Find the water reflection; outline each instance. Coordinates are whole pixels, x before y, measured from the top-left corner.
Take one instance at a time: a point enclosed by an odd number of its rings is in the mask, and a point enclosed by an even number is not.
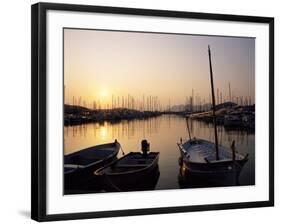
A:
[[[237,177],[238,174],[235,172],[232,173],[232,175],[225,176],[223,179],[218,175],[218,178],[208,178],[210,179],[204,178],[205,179],[198,177],[200,176],[194,176],[190,173],[188,168],[185,163],[182,162],[183,157],[179,157],[179,164],[178,183],[180,188],[196,188],[209,186],[208,187],[229,186],[236,186],[240,185],[239,180]]]
[[[136,151],[140,151],[140,140],[147,139],[151,144],[151,151],[160,151],[159,168],[161,173],[155,189],[172,189],[182,187],[178,182],[179,167],[178,163],[179,153],[178,148],[176,144],[180,138],[187,139],[187,130],[185,118],[174,115],[163,115],[161,116],[147,119],[139,120],[122,121],[115,123],[106,122],[85,124],[81,125],[64,127],[64,135],[65,143],[64,154],[68,154],[94,145],[112,142],[116,139],[121,143],[122,147],[125,152]],[[247,130],[237,129],[227,129],[222,126],[218,126],[218,132],[219,144],[229,147],[234,139],[235,140],[237,149],[240,153],[245,155],[249,152],[249,160],[245,165],[240,175],[239,180],[239,185],[251,185],[255,183],[255,137],[254,133]],[[192,137],[194,136],[214,141],[213,125],[210,123],[205,123],[201,121],[191,120],[189,123]],[[206,186],[209,186],[207,182]]]

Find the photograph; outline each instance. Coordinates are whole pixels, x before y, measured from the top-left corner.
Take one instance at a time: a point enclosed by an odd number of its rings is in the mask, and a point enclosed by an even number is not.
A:
[[[64,86],[63,125],[63,158],[64,194],[81,194],[115,192],[164,190],[255,185],[255,37],[222,36],[175,33],[72,28],[63,27],[63,82]]]

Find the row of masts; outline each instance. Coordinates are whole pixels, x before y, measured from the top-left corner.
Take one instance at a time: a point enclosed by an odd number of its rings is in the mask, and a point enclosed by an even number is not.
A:
[[[228,94],[223,94],[223,90],[222,92],[218,87],[216,90],[216,100],[217,104],[221,104],[227,102],[232,102],[242,106],[248,105],[252,105],[252,101],[251,96],[241,96],[235,95],[235,94],[231,89],[230,83],[228,83]],[[207,103],[212,104],[211,95],[210,93],[209,96],[208,101],[207,102],[205,98],[200,97],[200,95],[196,94],[195,96],[194,91],[194,89],[192,89],[192,93],[191,96],[187,97],[186,98],[186,104],[193,105],[203,105]]]
[[[171,99],[168,100],[168,104],[164,106],[161,102],[157,96],[145,96],[137,98],[130,95],[124,96],[118,96],[112,95],[111,102],[104,103],[102,100],[86,100],[81,97],[72,97],[72,102],[67,101],[67,104],[75,106],[79,106],[84,107],[95,110],[104,109],[117,109],[119,108],[136,110],[143,111],[172,111],[176,106],[181,105],[185,105],[184,110],[192,112],[202,111],[206,111],[212,109],[211,94],[208,99],[200,97],[198,94],[194,95],[194,90],[192,90],[191,96],[186,96],[185,102],[181,104],[172,103]],[[245,106],[252,105],[252,100],[250,96],[236,96],[232,93],[231,98],[226,97],[222,97],[222,93],[217,87],[216,96],[216,105],[228,102],[232,102],[238,104],[236,105]]]
[[[141,98],[137,98],[132,96],[128,94],[127,96],[118,96],[112,95],[110,103],[105,103],[101,100],[95,100],[91,101],[87,100],[82,100],[82,96],[77,98],[73,96],[72,99],[72,103],[69,103],[69,105],[86,107],[94,110],[103,109],[129,109],[143,111],[161,111],[165,110],[160,102],[159,98],[156,96],[147,96],[146,98],[144,94]]]
[[[185,102],[185,104],[187,108],[187,110],[194,112],[199,111],[203,111],[210,110],[212,106],[211,95],[209,94],[208,102],[205,98],[200,97],[200,95],[196,95],[192,94],[191,96],[187,96]],[[223,98],[223,93],[217,87],[216,96],[216,104],[222,104],[227,102],[231,102],[236,104],[240,106],[247,106],[252,105],[252,100],[250,96],[235,96],[233,92],[229,95],[231,96],[229,97],[225,95]],[[194,93],[193,89],[192,92]]]

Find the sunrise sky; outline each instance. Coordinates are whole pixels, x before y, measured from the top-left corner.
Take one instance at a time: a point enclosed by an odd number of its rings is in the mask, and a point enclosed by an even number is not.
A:
[[[168,104],[169,100],[174,104],[180,104],[185,102],[187,96],[190,96],[193,88],[195,93],[208,102],[210,91],[210,81],[208,55],[208,44],[211,48],[215,88],[219,88],[224,98],[228,98],[228,83],[231,83],[232,94],[236,96],[251,97],[252,103],[254,102],[255,90],[255,38],[204,36],[173,34],[164,34],[128,32],[70,29],[64,29],[64,69],[65,103],[72,104],[73,95],[76,99],[80,97],[87,102],[100,100],[104,104],[111,102],[112,94],[119,97],[130,95],[136,98],[142,98],[143,94],[156,96],[164,106]]]

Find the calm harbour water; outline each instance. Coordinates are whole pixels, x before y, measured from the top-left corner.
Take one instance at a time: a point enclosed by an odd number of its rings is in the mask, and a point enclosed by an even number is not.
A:
[[[180,155],[177,144],[182,136],[185,141],[188,137],[187,127],[185,118],[174,115],[163,115],[158,117],[141,120],[121,121],[117,123],[111,123],[107,122],[99,123],[94,123],[72,126],[64,126],[64,155],[95,145],[112,142],[116,139],[120,142],[125,153],[132,151],[139,151],[141,140],[146,138],[150,143],[150,151],[160,151],[159,167],[160,175],[155,189],[172,189],[179,188],[178,176],[180,167],[178,161]],[[229,147],[234,139],[236,143],[236,148],[241,154],[245,155],[249,152],[249,160],[245,165],[240,175],[239,180],[239,185],[251,185],[255,184],[255,135],[253,131],[251,132],[245,130],[233,129],[227,129],[222,126],[218,126],[218,132],[219,144]],[[213,125],[205,123],[201,121],[192,120],[189,122],[192,136],[209,140],[214,141],[214,132]]]

